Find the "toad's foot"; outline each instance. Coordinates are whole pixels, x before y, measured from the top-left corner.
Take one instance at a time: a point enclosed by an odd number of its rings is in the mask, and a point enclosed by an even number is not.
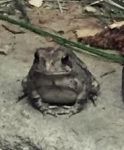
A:
[[[44,115],[46,114],[46,113],[49,109],[49,104],[45,103],[42,102],[41,99],[36,99],[34,100],[33,98],[33,104],[32,105],[37,109]]]
[[[42,111],[43,115],[44,115],[48,114],[53,116],[56,117],[59,115],[63,115],[66,114],[63,107],[59,106],[50,106],[49,104],[48,109],[44,110],[43,111],[41,110]],[[39,108],[41,109],[43,108]]]
[[[70,107],[69,109],[65,110],[65,113],[68,114],[68,117],[72,117],[71,116],[76,114],[80,112],[83,108],[83,105],[81,105],[77,103],[75,105]]]
[[[47,114],[57,117],[59,115],[64,115],[68,114],[69,116],[70,117],[75,114],[80,112],[82,110],[82,106],[78,104],[73,105],[75,106],[65,106],[67,105],[63,106],[48,106],[47,109],[43,110],[44,109],[40,108],[43,114]]]

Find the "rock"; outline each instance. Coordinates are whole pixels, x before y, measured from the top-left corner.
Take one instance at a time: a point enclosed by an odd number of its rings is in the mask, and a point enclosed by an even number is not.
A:
[[[29,119],[30,119],[30,115],[27,111],[23,110],[22,112],[21,110],[21,114],[24,118]]]
[[[87,12],[97,13],[95,12],[97,11],[94,7],[90,6],[87,6],[83,9]]]
[[[8,54],[11,50],[11,46],[9,45],[5,45],[2,47],[0,47],[0,54],[4,55],[8,55]]]

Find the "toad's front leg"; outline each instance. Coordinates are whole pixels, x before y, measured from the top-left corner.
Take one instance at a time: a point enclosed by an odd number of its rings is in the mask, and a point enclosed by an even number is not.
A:
[[[81,92],[78,96],[76,101],[74,105],[72,106],[67,110],[65,110],[65,114],[69,114],[69,118],[70,117],[75,114],[78,113],[83,110],[85,103],[86,105],[87,99],[87,95],[85,91],[83,92]]]
[[[32,91],[30,96],[29,99],[30,99],[33,106],[37,109],[44,115],[48,114],[53,116],[56,117],[58,116],[59,106],[51,106],[47,103],[43,102],[43,100],[36,90]]]
[[[33,106],[37,109],[44,114],[45,114],[45,113],[49,108],[49,104],[48,103],[44,103],[41,97],[36,90],[33,90],[31,93],[30,98],[28,99],[30,99]]]

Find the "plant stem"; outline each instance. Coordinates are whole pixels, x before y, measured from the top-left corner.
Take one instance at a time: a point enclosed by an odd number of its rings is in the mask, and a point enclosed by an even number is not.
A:
[[[87,45],[81,43],[68,40],[62,37],[52,33],[50,33],[41,29],[41,28],[36,27],[33,25],[29,23],[22,21],[18,21],[9,17],[2,15],[0,15],[0,19],[6,21],[24,28],[33,32],[40,35],[41,36],[47,37],[51,37],[58,43],[65,46],[71,46],[72,48],[74,47],[79,49],[76,51],[81,51],[81,52],[85,51],[95,55],[100,56],[109,60],[114,61],[112,62],[123,63],[124,61],[124,57],[119,55],[106,53],[105,51],[104,53],[102,49],[100,49],[96,48],[87,46]],[[75,48],[74,50],[76,50]]]

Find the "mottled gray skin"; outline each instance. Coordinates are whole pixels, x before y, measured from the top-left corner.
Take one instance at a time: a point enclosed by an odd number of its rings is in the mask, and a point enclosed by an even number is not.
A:
[[[99,90],[99,85],[95,78],[93,76],[88,70],[85,64],[79,60],[75,54],[69,49],[61,47],[57,48],[53,48],[49,47],[50,48],[40,48],[36,50],[33,64],[29,72],[27,77],[22,81],[22,84],[24,92],[28,97],[30,101],[33,105],[34,106],[43,113],[54,115],[61,114],[69,114],[71,115],[80,112],[83,108],[84,104],[86,103],[88,99],[94,101],[94,100],[98,94]]]

